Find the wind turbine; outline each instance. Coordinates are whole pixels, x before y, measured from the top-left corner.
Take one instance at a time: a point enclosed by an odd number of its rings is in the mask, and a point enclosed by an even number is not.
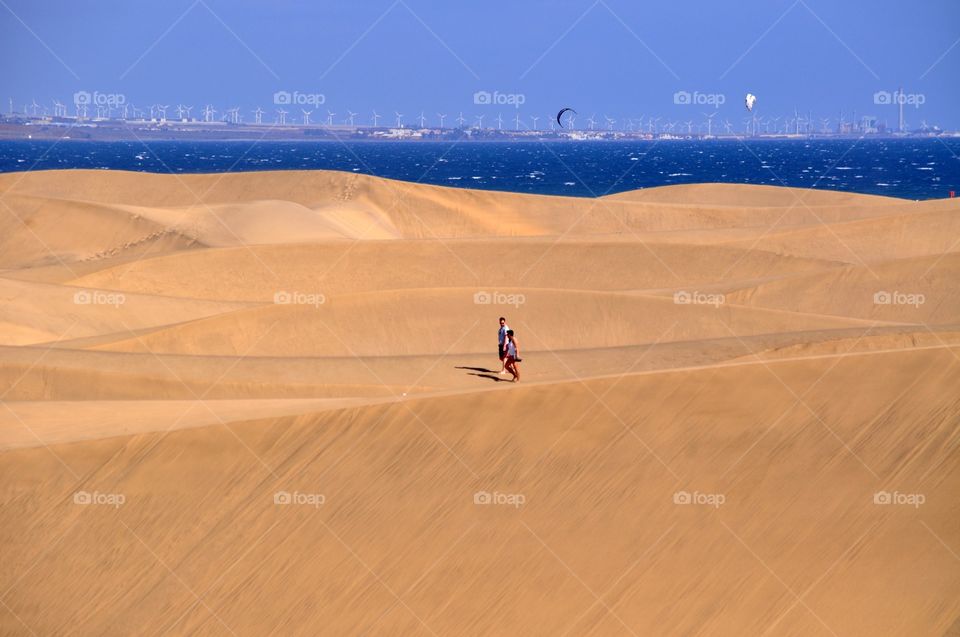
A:
[[[419,128],[422,129],[425,127],[425,116],[423,111],[422,110],[418,119],[420,124]]]
[[[182,120],[183,118],[183,114],[185,110],[182,104],[178,104],[175,110],[176,110],[178,117],[178,119]]]
[[[615,122],[616,124],[616,120],[607,116],[604,116],[607,122],[607,130],[612,132]]]
[[[264,112],[258,105],[257,110],[253,111],[253,112],[255,116],[255,123],[258,125],[262,125],[262,116]]]
[[[286,124],[286,116],[288,111],[281,109],[277,109],[278,117],[278,124],[282,126]]]
[[[531,116],[531,118],[533,122],[533,130],[538,130],[537,127],[537,123],[539,119],[539,116]]]
[[[502,115],[498,113],[497,121],[498,123],[498,130],[502,130],[502,124],[503,120],[502,119]]]
[[[354,120],[357,114],[357,113],[354,112],[348,109],[348,118],[349,124],[352,128],[354,125]]]
[[[328,127],[333,125],[333,119],[336,114],[335,112],[328,110],[328,117],[326,123]]]
[[[725,130],[727,134],[731,134],[732,132],[732,125],[730,121],[725,119],[724,124]]]
[[[703,115],[707,117],[707,135],[712,137],[712,120],[717,114],[717,110],[711,114],[703,113]]]
[[[692,127],[693,121],[691,120],[686,122],[688,135],[692,135]]]
[[[379,120],[381,116],[374,110],[372,114],[372,117],[373,127],[376,128],[378,127],[378,120]]]
[[[476,117],[478,122],[477,128],[481,130],[483,129],[483,120],[485,116],[485,115],[482,114]]]
[[[515,118],[515,130],[519,131],[520,127],[520,119],[519,111],[517,111]]]
[[[38,112],[39,104],[35,101],[37,100],[33,99],[31,107],[33,111],[33,116],[36,117]]]
[[[396,118],[397,124],[396,128],[403,128],[402,121],[403,114],[400,113],[395,111]]]
[[[459,112],[459,115],[457,119],[458,127],[462,129],[463,125],[466,120],[463,116],[463,112]]]
[[[307,127],[310,123],[309,115],[312,114],[312,111],[308,111],[304,109],[301,109],[303,115],[302,117],[303,125]]]
[[[448,115],[444,114],[437,113],[438,118],[440,122],[440,128],[442,129],[444,126],[444,121],[447,116]]]
[[[169,105],[158,105],[158,109],[161,115],[161,122],[165,122],[166,120],[166,112],[168,107],[169,109]]]
[[[589,128],[591,131],[595,129],[594,128],[596,121],[593,114],[588,119]]]

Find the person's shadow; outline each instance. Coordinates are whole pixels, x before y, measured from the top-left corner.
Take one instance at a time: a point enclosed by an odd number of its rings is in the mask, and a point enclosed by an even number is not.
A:
[[[455,366],[456,369],[470,370],[470,375],[488,379],[497,382],[508,382],[508,380],[499,376],[495,370],[479,367]]]

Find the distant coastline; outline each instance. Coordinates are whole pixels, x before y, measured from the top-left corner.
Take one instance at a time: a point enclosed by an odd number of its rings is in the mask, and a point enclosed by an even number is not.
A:
[[[380,127],[337,125],[327,126],[323,125],[231,124],[220,122],[207,122],[104,120],[78,122],[71,118],[5,117],[0,123],[0,140],[72,140],[113,142],[122,141],[283,141],[310,142],[374,141],[417,142],[566,142],[589,141],[685,141],[850,139],[930,139],[941,138],[960,139],[960,132],[931,131],[899,134],[886,132],[861,134],[828,132],[774,133],[722,133],[706,134],[693,131],[689,133],[575,129],[514,130],[494,128]]]

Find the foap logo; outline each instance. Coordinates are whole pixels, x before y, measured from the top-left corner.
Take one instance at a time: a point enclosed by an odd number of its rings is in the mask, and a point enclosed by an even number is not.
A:
[[[127,103],[125,94],[121,93],[104,93],[97,91],[91,92],[82,90],[74,93],[73,97],[75,105],[80,106],[88,105],[112,107],[122,106]]]
[[[280,90],[273,93],[273,101],[275,105],[310,106],[318,106],[324,104],[326,100],[325,95],[321,93],[306,93],[298,91],[292,91]]]
[[[525,94],[521,93],[504,93],[497,91],[490,92],[482,90],[474,93],[473,98],[474,104],[479,105],[502,105],[513,106],[518,109],[526,100]]]
[[[685,491],[678,491],[673,494],[673,502],[677,505],[702,505],[711,506],[718,508],[725,503],[725,495],[718,493],[702,493],[698,491],[691,492]]]
[[[521,294],[508,294],[495,291],[493,292],[479,291],[473,295],[474,303],[478,305],[510,305],[517,308],[525,303],[525,295]]]
[[[873,501],[875,505],[907,505],[917,508],[925,503],[925,495],[920,493],[901,493],[897,491],[892,492],[884,491],[874,492]]]
[[[913,106],[918,109],[927,101],[924,93],[907,93],[897,90],[892,92],[881,90],[875,92],[873,96],[874,105],[908,105]]]
[[[91,492],[85,491],[79,491],[74,493],[73,498],[74,503],[78,505],[104,505],[111,506],[118,508],[125,503],[125,498],[124,494],[118,493],[102,493],[98,491]]]
[[[873,296],[873,301],[875,305],[905,305],[912,306],[916,308],[925,303],[925,295],[917,293],[906,293],[898,291],[888,292],[890,291],[878,291]]]
[[[674,293],[673,298],[675,304],[680,305],[710,305],[716,308],[725,303],[725,295],[718,293],[708,293],[697,291],[689,291],[681,290]]]
[[[275,505],[301,505],[312,506],[317,509],[324,504],[326,499],[324,494],[316,493],[304,493],[297,491],[291,492],[283,491],[279,491],[273,494],[273,500]]]
[[[318,293],[308,293],[296,291],[277,291],[274,295],[274,303],[284,305],[309,305],[314,307],[318,307],[326,303],[326,299],[325,295]]]
[[[725,94],[721,93],[702,93],[698,91],[691,92],[683,90],[673,93],[673,102],[677,105],[689,105],[702,106],[706,105],[718,107],[724,104],[726,100]]]
[[[524,495],[519,493],[507,493],[482,491],[478,491],[473,495],[474,504],[482,506],[492,505],[511,506],[518,508],[524,504],[526,500]]]
[[[79,290],[73,296],[73,302],[77,305],[109,305],[114,307],[118,307],[125,303],[125,295],[121,293],[96,290]]]

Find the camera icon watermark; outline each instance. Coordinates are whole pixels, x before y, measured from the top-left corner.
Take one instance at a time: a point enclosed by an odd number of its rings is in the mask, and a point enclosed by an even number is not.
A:
[[[285,105],[294,106],[318,106],[323,105],[326,101],[325,95],[321,93],[306,93],[298,91],[294,91],[278,90],[273,95],[273,104],[281,106]]]
[[[278,491],[273,494],[273,501],[275,505],[301,505],[312,506],[318,508],[327,502],[324,494],[316,493],[304,493],[297,491],[292,492],[284,491]]]
[[[117,509],[125,503],[125,495],[121,493],[102,493],[98,491],[91,492],[85,491],[78,491],[73,494],[73,503],[79,505],[103,505],[112,506]]]
[[[326,299],[325,295],[318,293],[308,293],[296,291],[277,291],[274,295],[273,300],[274,304],[283,305],[309,305],[317,308],[326,303]]]
[[[918,493],[901,493],[897,491],[892,492],[884,491],[874,492],[873,499],[874,505],[907,505],[916,508],[924,504],[926,499],[924,494]]]
[[[726,500],[725,495],[720,493],[702,493],[698,491],[691,492],[685,491],[678,491],[673,494],[673,502],[677,505],[703,505],[718,508],[724,504]]]
[[[722,93],[702,93],[698,91],[689,92],[685,90],[681,90],[673,93],[673,104],[678,105],[711,106],[716,107],[723,105],[726,101],[726,96]]]
[[[525,94],[521,93],[504,93],[497,91],[492,92],[484,90],[480,90],[473,93],[473,102],[477,105],[492,105],[511,106],[518,108],[525,103],[526,99]]]
[[[90,105],[104,107],[115,107],[122,106],[128,102],[124,93],[105,93],[97,91],[90,92],[85,90],[81,90],[73,93],[73,101],[76,106],[85,106]]]
[[[108,292],[97,290],[79,290],[73,294],[73,303],[77,305],[109,305],[115,307],[125,304],[126,298],[124,294],[116,292]]]
[[[926,300],[925,295],[918,293],[906,293],[898,291],[888,292],[890,291],[877,291],[873,296],[873,301],[875,305],[908,305],[917,308],[925,303]]]
[[[708,293],[697,291],[689,291],[681,290],[675,292],[673,296],[673,303],[679,305],[710,305],[716,308],[726,303],[725,295],[720,293]]]
[[[525,495],[518,493],[508,493],[481,491],[477,491],[473,496],[474,504],[482,506],[493,505],[510,506],[517,508],[525,504],[526,500]]]
[[[508,294],[495,291],[494,292],[478,291],[473,296],[473,303],[479,305],[510,305],[516,308],[525,303],[525,295],[521,294]]]
[[[918,109],[926,102],[926,96],[922,93],[905,93],[899,90],[893,91],[880,90],[873,93],[873,101],[875,105],[908,105],[913,106]]]

